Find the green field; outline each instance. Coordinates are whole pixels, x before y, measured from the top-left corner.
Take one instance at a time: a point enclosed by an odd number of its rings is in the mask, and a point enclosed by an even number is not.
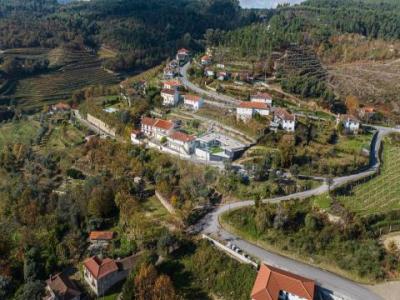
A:
[[[29,144],[30,140],[35,138],[37,131],[39,127],[39,123],[33,120],[29,120],[25,121],[20,121],[4,124],[0,126],[0,150],[6,145],[12,143],[16,143]]]
[[[383,164],[381,170],[381,174],[365,183],[355,186],[348,195],[338,196],[338,199],[349,209],[362,215],[367,215],[382,212],[382,213],[397,209],[400,209],[400,187],[399,183],[400,179],[400,144],[394,142],[386,138],[383,149]]]

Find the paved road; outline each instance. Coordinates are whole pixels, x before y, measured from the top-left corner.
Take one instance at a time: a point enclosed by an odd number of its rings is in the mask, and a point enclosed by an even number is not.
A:
[[[265,250],[247,241],[243,240],[222,228],[219,222],[219,217],[230,210],[254,205],[254,200],[247,200],[224,205],[220,206],[200,221],[197,228],[206,234],[214,234],[225,240],[234,240],[235,244],[249,254],[275,266],[315,280],[321,288],[345,299],[364,300],[381,299],[367,288],[349,280],[329,272],[307,264],[293,260]],[[340,186],[369,176],[375,173],[378,169],[380,164],[378,155],[381,144],[382,138],[386,135],[392,132],[396,132],[400,133],[400,129],[387,128],[381,127],[374,127],[378,130],[372,141],[370,155],[370,167],[366,170],[357,174],[335,178],[332,181],[331,188],[336,188]],[[329,190],[329,184],[325,183],[319,187],[311,190],[286,196],[263,200],[264,203],[274,203],[294,199],[304,199],[313,196],[323,194]]]
[[[232,107],[236,107],[240,101],[232,97],[222,94],[213,91],[205,90],[190,82],[188,79],[187,71],[190,66],[190,63],[188,63],[182,67],[181,68],[181,76],[182,74],[181,80],[183,85],[190,90],[198,94],[207,96],[208,98],[216,100],[217,102],[213,101],[205,100],[205,103],[207,103],[211,105],[218,106],[224,108]]]

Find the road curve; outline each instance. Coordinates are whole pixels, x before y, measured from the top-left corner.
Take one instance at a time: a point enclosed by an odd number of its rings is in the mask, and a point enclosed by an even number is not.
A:
[[[364,300],[374,300],[380,298],[367,288],[352,281],[316,267],[270,252],[236,236],[223,228],[219,221],[219,217],[228,211],[254,205],[254,200],[248,200],[222,205],[206,216],[199,222],[198,227],[204,234],[213,234],[224,240],[234,240],[235,244],[249,254],[276,267],[288,270],[295,273],[315,280],[320,287],[329,292],[345,299]],[[383,137],[388,134],[394,132],[400,133],[400,129],[378,127],[372,126],[377,129],[371,144],[370,155],[370,165],[368,169],[359,173],[352,175],[334,178],[332,179],[331,188],[336,188],[345,184],[365,178],[374,174],[378,169],[380,164],[379,157],[379,151]],[[322,194],[330,190],[327,182],[314,189],[285,196],[261,200],[265,203],[275,203],[295,199],[304,199],[313,196]]]
[[[213,91],[205,90],[189,81],[187,71],[191,65],[189,61],[188,63],[181,67],[180,74],[181,72],[181,81],[184,86],[188,89],[198,94],[206,96],[208,98],[215,100],[219,102],[205,100],[205,102],[211,105],[218,106],[223,108],[227,108],[236,107],[240,101],[232,97],[222,94]]]

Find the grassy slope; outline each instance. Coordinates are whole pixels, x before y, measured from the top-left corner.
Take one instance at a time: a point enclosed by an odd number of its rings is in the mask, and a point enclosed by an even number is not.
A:
[[[37,131],[39,127],[39,123],[30,119],[29,121],[20,121],[13,123],[8,123],[0,126],[0,150],[6,145],[12,143],[17,143],[28,144],[36,135]]]

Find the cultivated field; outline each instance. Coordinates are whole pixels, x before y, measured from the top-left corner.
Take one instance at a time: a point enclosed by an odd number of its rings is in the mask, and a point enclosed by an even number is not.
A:
[[[349,209],[362,215],[366,215],[383,212],[382,213],[397,209],[400,209],[400,187],[399,183],[400,179],[400,145],[392,143],[389,139],[385,140],[383,155],[383,164],[380,175],[372,179],[365,183],[355,186],[351,191],[349,195],[339,196],[338,199]]]
[[[104,85],[112,85],[118,83],[118,78],[101,68],[101,62],[97,56],[91,54],[87,51],[58,48],[50,51],[46,49],[39,50],[29,49],[23,50],[19,49],[7,50],[6,55],[12,56],[36,58],[45,58],[49,60],[52,70],[48,73],[40,75],[29,77],[18,81],[15,89],[15,93],[10,96],[15,97],[18,104],[26,108],[40,108],[45,105],[69,98],[74,91],[81,89],[87,86]]]

